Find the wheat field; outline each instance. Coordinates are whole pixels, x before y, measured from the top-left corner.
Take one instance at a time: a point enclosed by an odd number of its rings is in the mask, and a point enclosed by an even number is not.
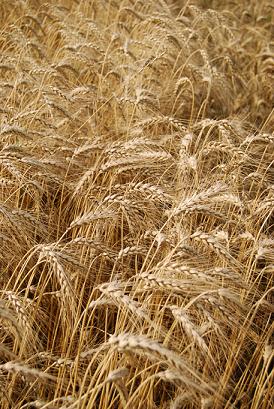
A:
[[[182,0],[0,0],[0,9],[0,395],[1,409],[37,408],[42,409],[270,409],[274,406],[273,372],[274,172],[273,96],[274,74],[274,8],[271,0]]]

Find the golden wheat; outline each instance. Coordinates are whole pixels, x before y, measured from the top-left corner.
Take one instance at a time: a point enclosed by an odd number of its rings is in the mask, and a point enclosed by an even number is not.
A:
[[[80,409],[169,409],[269,409],[273,407],[273,273],[274,269],[273,210],[274,203],[273,128],[273,27],[274,9],[270,0],[217,1],[213,0],[91,0],[0,0],[0,280],[0,338],[1,408]]]

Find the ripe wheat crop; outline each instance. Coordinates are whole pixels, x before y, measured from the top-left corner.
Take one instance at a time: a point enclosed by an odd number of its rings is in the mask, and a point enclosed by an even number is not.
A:
[[[274,405],[273,371],[274,175],[273,95],[274,75],[274,8],[271,0],[178,0],[0,0],[0,388],[0,409],[271,409]]]

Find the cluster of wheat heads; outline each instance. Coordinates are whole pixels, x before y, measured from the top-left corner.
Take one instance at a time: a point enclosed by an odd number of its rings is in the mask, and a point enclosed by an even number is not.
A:
[[[0,0],[0,11],[0,382],[0,408],[86,409],[192,409],[268,409],[273,405],[272,280],[274,265],[273,211],[274,201],[274,149],[272,99],[273,73],[273,6],[270,0],[215,1],[113,0]]]

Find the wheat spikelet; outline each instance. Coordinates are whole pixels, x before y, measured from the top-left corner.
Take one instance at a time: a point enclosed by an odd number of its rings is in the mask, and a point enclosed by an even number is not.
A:
[[[56,379],[55,377],[51,375],[38,370],[37,369],[28,367],[17,362],[11,362],[12,361],[0,365],[0,370],[10,372],[17,373],[21,373],[25,376],[37,379],[44,381],[55,381]]]
[[[180,203],[178,207],[171,211],[169,212],[173,215],[171,216],[176,216],[182,213],[186,213],[186,214],[196,209],[198,209],[203,205],[210,203],[211,203],[212,198],[214,201],[214,197],[216,197],[220,194],[226,191],[227,187],[225,184],[221,183],[217,183],[217,184],[211,187],[205,191],[194,195],[188,198],[186,198]]]
[[[70,228],[72,228],[82,226],[90,223],[97,220],[104,219],[113,218],[115,215],[115,213],[111,211],[107,211],[103,212],[97,211],[99,212],[91,212],[87,213],[75,220],[71,223]]]
[[[181,357],[176,355],[169,349],[163,346],[159,343],[151,340],[143,336],[139,336],[127,334],[122,334],[117,336],[112,335],[108,341],[109,345],[114,347],[123,352],[127,351],[138,352],[138,349],[152,359],[163,360],[169,365],[176,370],[178,370],[181,375],[181,379],[185,378],[184,379],[185,384],[189,385],[198,390],[205,390],[206,392],[207,388],[211,389],[207,384],[202,381],[201,375],[197,373],[184,362]],[[200,385],[195,382],[191,381],[191,376],[197,381],[201,383]],[[185,372],[189,372],[190,378],[184,376]]]
[[[56,274],[57,277],[60,284],[61,289],[64,294],[70,301],[71,305],[75,304],[74,303],[74,294],[72,285],[68,276],[63,266],[60,261],[60,257],[55,251],[53,246],[43,246],[40,251],[39,256],[39,262],[42,262],[44,260],[54,267],[53,268],[53,269]]]
[[[204,351],[209,355],[209,351],[207,346],[205,342],[198,332],[197,331],[187,315],[186,312],[176,306],[171,306],[170,308],[175,319],[179,321],[181,323],[187,334],[190,338],[193,338],[194,342]]]
[[[225,247],[221,244],[219,240],[218,240],[213,236],[209,234],[205,233],[201,231],[198,231],[191,235],[191,237],[195,240],[199,240],[204,242],[214,251],[219,255],[227,260],[233,265],[237,268],[239,269],[241,268],[241,264],[233,257],[230,254]]]
[[[120,260],[127,256],[141,254],[141,255],[145,255],[146,254],[146,250],[143,247],[139,246],[133,246],[129,247],[129,246],[125,248],[120,250],[117,257],[117,260]]]
[[[98,251],[101,255],[109,259],[114,261],[117,260],[118,254],[117,256],[117,252],[108,247],[102,242],[97,240],[89,239],[88,239],[84,237],[77,237],[71,241],[67,244],[68,246],[72,245],[81,246],[86,246],[91,247]]]
[[[119,368],[109,373],[108,378],[107,376],[106,382],[114,382],[115,385],[119,392],[121,400],[123,407],[126,407],[129,397],[127,389],[123,382],[123,378],[127,376],[128,376],[129,372],[127,368]]]
[[[109,297],[118,302],[118,304],[122,305],[127,309],[131,311],[134,315],[145,320],[150,323],[150,325],[154,326],[154,325],[153,321],[151,321],[145,309],[141,304],[136,301],[132,299],[121,290],[121,285],[118,283],[110,283],[105,284],[101,284],[99,287],[100,291],[107,297]],[[94,305],[98,305],[95,301]]]
[[[31,405],[35,408],[37,408],[41,409],[45,407],[46,408],[53,408],[53,406],[50,406],[49,403],[43,400],[39,400],[37,399],[33,401],[32,401],[21,406],[22,409],[25,409],[29,407],[29,405]]]
[[[179,262],[175,261],[166,265],[164,265],[164,270],[169,276],[173,275],[177,275],[178,273],[184,275],[188,277],[193,277],[194,279],[208,281],[213,281],[211,277],[207,274],[203,272],[191,267],[186,265],[183,265]]]
[[[185,282],[182,280],[171,279],[159,277],[153,274],[148,272],[145,272],[140,275],[140,279],[144,281],[149,287],[160,288],[167,291],[176,292],[179,294],[183,293],[183,294],[188,292],[189,290],[189,285],[188,287],[186,286],[187,282]]]
[[[2,301],[1,300],[0,307],[0,316],[1,318],[10,322],[15,331],[15,333],[19,340],[22,336],[22,330],[14,315],[12,313],[5,305],[4,306]]]
[[[30,332],[31,332],[31,327],[29,322],[29,318],[22,303],[20,299],[14,292],[10,291],[6,291],[4,292],[8,299],[11,302],[15,309],[19,319],[19,321],[22,327],[23,328]]]

